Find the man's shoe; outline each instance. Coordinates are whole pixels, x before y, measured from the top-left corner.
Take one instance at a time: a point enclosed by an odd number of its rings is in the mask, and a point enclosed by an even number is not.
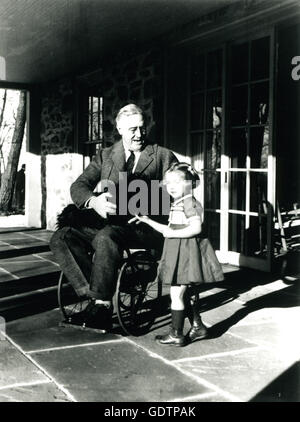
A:
[[[187,343],[187,341],[184,335],[176,333],[176,332],[172,330],[169,334],[163,335],[159,335],[155,337],[155,339],[159,344],[166,345],[173,345],[178,347],[182,347],[186,345]]]
[[[200,340],[206,338],[208,335],[208,330],[206,326],[202,323],[198,325],[193,325],[191,329],[188,334],[188,336],[191,342],[198,340]]]
[[[100,330],[104,333],[112,329],[112,318],[113,310],[112,306],[108,307],[102,304],[97,304],[92,300],[87,306],[85,310],[77,314],[72,317],[71,323],[82,326],[84,328],[92,328]]]

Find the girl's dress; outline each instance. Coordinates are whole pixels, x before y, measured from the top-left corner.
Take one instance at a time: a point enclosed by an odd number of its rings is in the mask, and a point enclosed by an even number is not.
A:
[[[158,278],[167,284],[178,285],[198,284],[215,282],[224,280],[223,271],[210,242],[207,238],[202,238],[198,235],[191,238],[165,238],[163,250],[160,262],[158,268]],[[190,194],[176,200],[171,206],[169,218],[169,227],[173,229],[181,229],[187,227],[190,221],[197,219],[202,220],[203,209],[198,201]]]

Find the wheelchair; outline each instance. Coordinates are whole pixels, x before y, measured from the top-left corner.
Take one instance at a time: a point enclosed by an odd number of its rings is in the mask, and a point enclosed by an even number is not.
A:
[[[162,295],[162,283],[156,279],[158,260],[157,253],[153,250],[125,250],[123,261],[118,273],[117,285],[115,294],[113,300],[114,309],[119,323],[126,335],[138,336],[147,332],[154,323],[158,310],[160,299]],[[83,311],[89,303],[90,299],[86,297],[79,297],[63,273],[61,272],[58,285],[58,303],[66,323],[72,324],[72,317],[79,312]]]

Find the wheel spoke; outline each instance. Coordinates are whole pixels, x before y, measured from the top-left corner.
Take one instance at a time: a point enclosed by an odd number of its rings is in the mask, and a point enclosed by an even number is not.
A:
[[[125,263],[120,271],[117,285],[116,298],[116,305],[119,322],[123,329],[127,334],[138,335],[147,331],[153,323],[155,318],[155,306],[161,294],[161,289],[159,284],[156,279],[156,275],[157,265],[147,253],[139,252],[136,256],[132,256]]]

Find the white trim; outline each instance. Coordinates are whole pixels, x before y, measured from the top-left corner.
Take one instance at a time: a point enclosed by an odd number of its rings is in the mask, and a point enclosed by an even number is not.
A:
[[[113,340],[101,341],[97,342],[83,343],[79,344],[62,346],[55,347],[43,349],[39,349],[28,351],[27,350],[26,354],[30,354],[41,353],[52,351],[57,351],[70,349],[82,347],[94,346],[101,345],[105,345],[111,343],[116,343],[121,342],[124,340],[122,339],[117,339]]]

